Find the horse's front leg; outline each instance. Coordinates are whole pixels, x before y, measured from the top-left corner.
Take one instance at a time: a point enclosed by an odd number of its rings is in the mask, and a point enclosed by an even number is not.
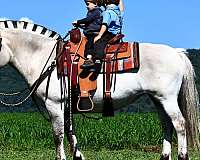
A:
[[[85,159],[83,155],[80,151],[78,147],[78,143],[75,133],[73,123],[73,118],[69,110],[69,108],[65,108],[65,132],[67,136],[67,138],[70,144],[72,155],[73,153],[73,160],[83,160]]]
[[[84,156],[83,155],[80,151],[78,147],[78,144],[77,139],[75,135],[76,134],[68,134],[69,139],[68,137],[70,143],[72,154],[73,152],[73,160],[85,160]]]
[[[54,139],[56,147],[56,160],[66,160],[66,158],[65,154],[63,140],[64,142],[64,112],[63,112],[59,103],[56,103],[50,100],[47,100],[46,102],[46,106],[51,118],[53,129]]]

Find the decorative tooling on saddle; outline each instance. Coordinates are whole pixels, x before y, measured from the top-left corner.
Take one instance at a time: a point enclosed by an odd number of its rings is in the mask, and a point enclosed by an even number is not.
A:
[[[63,70],[59,72],[64,74],[61,75],[66,75],[68,76],[69,84],[71,84],[72,91],[78,89],[79,93],[77,100],[76,110],[85,112],[90,111],[93,109],[94,105],[91,98],[91,94],[96,90],[97,86],[97,81],[93,79],[92,81],[90,77],[91,77],[93,73],[86,72],[82,69],[80,67],[84,62],[85,58],[84,57],[84,50],[86,41],[87,41],[85,37],[82,37],[79,43],[74,43],[69,40],[70,41],[67,41],[63,48],[62,54],[60,59],[61,67],[59,67]],[[63,73],[66,69],[67,73]],[[82,107],[86,106],[86,108]]]
[[[72,88],[78,88],[79,92],[79,98],[77,104],[77,110],[80,111],[91,111],[94,107],[93,103],[91,99],[91,95],[94,93],[97,88],[97,82],[96,78],[90,78],[92,77],[94,73],[89,72],[82,69],[80,67],[84,62],[85,58],[84,57],[84,53],[85,45],[87,41],[85,37],[82,37],[79,43],[74,43],[69,40],[68,40],[64,46],[58,62],[62,65],[60,67],[62,71],[58,72],[65,76],[67,75],[69,80],[71,80]],[[107,77],[110,77],[110,74],[114,73],[125,72],[129,72],[133,70],[134,69],[139,69],[139,43],[136,42],[132,43],[125,42],[122,42],[118,43],[114,43],[108,44],[106,48],[105,49],[105,56],[103,60],[104,64],[103,70]],[[87,108],[82,108],[78,105],[85,105],[85,101],[91,102],[91,105]],[[67,74],[64,73],[65,70],[67,70]],[[84,102],[82,101],[84,98]]]
[[[113,72],[118,72],[122,73],[129,72],[134,72],[138,70],[140,65],[139,52],[139,43],[137,42],[132,43],[124,42],[120,42],[122,43],[114,44],[109,44],[105,49],[105,57],[103,61],[105,62],[109,59],[111,59],[111,63],[115,65]],[[82,40],[78,43],[73,43],[70,41],[66,41],[68,42],[64,45],[64,49],[66,47],[70,48],[70,55],[75,55],[74,60],[74,62],[78,63],[78,67],[79,66],[84,62],[84,49],[86,41],[87,41],[85,37],[82,37]],[[62,50],[62,54],[60,56],[59,61],[61,61],[56,63],[59,65],[58,70],[59,75],[64,69],[62,68],[66,55]],[[79,75],[81,70],[79,67]],[[100,72],[103,73],[103,71]]]

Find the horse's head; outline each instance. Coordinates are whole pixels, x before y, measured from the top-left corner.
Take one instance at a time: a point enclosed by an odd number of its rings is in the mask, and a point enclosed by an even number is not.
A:
[[[1,30],[0,32],[0,67],[4,66],[5,65],[10,62],[10,60],[12,56],[10,55],[12,55],[11,51],[6,43],[6,40],[2,37]]]

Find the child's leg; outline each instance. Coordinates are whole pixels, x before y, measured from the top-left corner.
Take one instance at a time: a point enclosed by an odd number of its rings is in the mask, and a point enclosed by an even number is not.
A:
[[[85,51],[84,55],[86,59],[87,58],[81,66],[80,66],[82,69],[87,68],[89,69],[94,67],[94,63],[92,59],[93,59],[94,51],[94,41],[93,43],[95,35],[91,35],[93,34],[87,36],[87,40],[88,40],[85,46]]]
[[[91,34],[89,35],[87,35],[87,40],[88,40],[85,46],[85,50],[84,54],[85,58],[92,59],[92,58],[94,54],[94,39],[95,35]]]
[[[108,32],[104,33],[104,34],[101,39],[98,40],[94,45],[94,49],[95,57],[100,60],[102,60],[104,57],[104,53],[105,55],[104,51],[107,44],[115,35],[112,34]]]

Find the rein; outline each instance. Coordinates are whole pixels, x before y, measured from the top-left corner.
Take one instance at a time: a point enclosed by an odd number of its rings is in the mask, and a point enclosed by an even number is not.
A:
[[[76,50],[74,54],[74,56],[71,63],[70,70],[71,70],[70,73],[68,81],[69,81],[69,86],[68,90],[69,94],[68,96],[69,98],[68,102],[69,106],[69,122],[68,122],[70,127],[69,128],[69,133],[73,133],[73,120],[72,105],[72,76],[73,68],[72,70],[73,64],[78,53],[78,51],[81,45],[83,38],[82,40],[82,36],[81,39]],[[66,90],[66,85],[65,88]]]
[[[12,106],[12,107],[21,105],[22,104],[27,101],[27,99],[31,97],[31,96],[35,91],[37,89],[35,85],[34,87],[31,91],[24,99],[19,102],[15,103],[7,103],[1,100],[0,99],[0,103],[6,106]],[[12,94],[11,93],[11,95],[12,95]]]
[[[22,104],[27,101],[27,99],[31,97],[32,95],[37,89],[41,83],[45,80],[48,75],[52,73],[55,68],[55,63],[56,57],[54,60],[51,65],[51,67],[50,65],[44,73],[44,71],[53,53],[58,42],[59,41],[57,41],[52,50],[42,70],[38,78],[34,83],[31,88],[31,90],[29,94],[22,100],[20,102],[12,103],[7,103],[1,100],[0,99],[0,103],[6,106],[18,106]],[[11,93],[0,93],[0,95],[6,96],[10,96],[17,95],[21,93],[23,93],[21,92],[27,89],[25,89],[19,92]]]
[[[26,88],[22,90],[17,92],[7,93],[0,92],[0,95],[5,96],[12,96],[17,95],[24,92],[24,91],[28,89],[29,88]]]

